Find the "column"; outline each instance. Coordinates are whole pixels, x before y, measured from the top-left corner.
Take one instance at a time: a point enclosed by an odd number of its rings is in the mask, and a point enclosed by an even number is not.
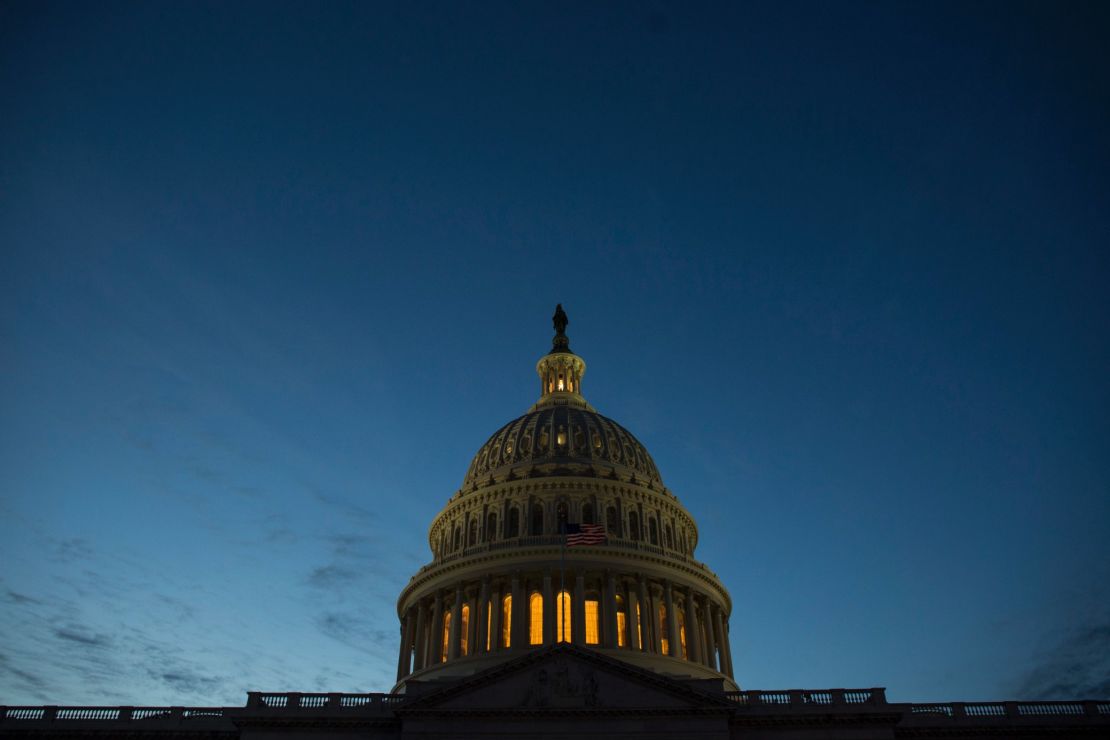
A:
[[[669,654],[673,657],[681,657],[681,649],[678,638],[677,615],[675,609],[671,582],[668,580],[664,580],[664,597],[666,608],[667,624],[666,628],[669,636]]]
[[[727,674],[730,678],[734,676],[730,642],[728,632],[729,626],[727,617],[721,616],[723,626],[721,643],[722,647],[722,652],[727,670]]]
[[[454,605],[451,612],[451,618],[449,628],[448,655],[448,660],[456,660],[459,656],[459,649],[461,620],[462,604],[463,600],[462,585],[456,586]]]
[[[477,592],[472,588],[467,590],[466,596],[469,608],[469,616],[467,630],[467,650],[466,655],[473,655],[477,654],[478,646],[478,623]]]
[[[636,590],[630,581],[624,581],[625,591],[627,615],[626,621],[628,637],[627,647],[631,650],[642,650],[642,644],[640,641],[640,629],[636,614],[639,599]]]
[[[510,631],[511,650],[527,649],[528,642],[525,618],[527,614],[527,608],[521,586],[519,572],[514,572],[511,578],[512,607]]]
[[[717,642],[715,634],[715,616],[716,608],[707,596],[705,604],[707,648],[709,654],[708,665],[715,670],[720,671],[719,663],[717,661]]]
[[[726,652],[727,636],[724,632],[721,614],[719,607],[714,606],[713,613],[714,623],[716,630],[716,634],[719,662],[719,672],[731,676],[727,663]]]
[[[640,609],[641,648],[643,652],[656,652],[653,623],[655,618],[653,613],[651,601],[648,595],[645,579],[641,576],[638,580],[639,603]]]
[[[502,585],[499,583],[494,585],[491,596],[491,628],[490,632],[491,642],[491,651],[496,652],[503,649],[501,645],[502,617]]]
[[[616,596],[616,588],[615,577],[611,571],[605,570],[605,589],[603,603],[604,630],[602,644],[606,648],[616,648],[618,644],[617,631]]]
[[[433,606],[432,619],[430,627],[430,634],[427,647],[427,652],[426,665],[433,665],[441,662],[442,652],[442,598],[438,591],[433,594]]]
[[[544,571],[542,588],[543,606],[543,645],[550,645],[554,644],[557,638],[556,629],[556,608],[552,585],[552,577],[550,569]]]
[[[415,652],[413,664],[413,671],[419,671],[424,667],[425,663],[427,636],[427,624],[426,620],[427,608],[421,600],[415,606],[417,614],[414,643],[415,643]]]
[[[700,648],[700,633],[699,624],[696,615],[696,602],[692,588],[687,587],[686,592],[685,624],[687,645],[689,660],[696,662],[700,662],[701,651]]]
[[[472,654],[483,654],[487,652],[487,634],[493,635],[489,631],[490,626],[487,614],[490,601],[490,583],[489,576],[484,576],[481,582],[477,601],[476,614],[473,620],[476,624],[476,641],[473,645]]]
[[[575,645],[585,645],[585,613],[584,598],[585,594],[584,575],[583,571],[578,571],[575,576],[574,590],[572,608],[572,639]]]
[[[397,674],[397,682],[409,674],[409,670],[411,653],[411,645],[413,638],[414,620],[413,609],[409,607],[401,621],[401,635]]]

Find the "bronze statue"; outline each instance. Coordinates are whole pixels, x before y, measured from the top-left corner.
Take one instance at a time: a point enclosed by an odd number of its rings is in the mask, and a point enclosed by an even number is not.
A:
[[[565,329],[569,322],[567,316],[560,303],[557,305],[553,319],[553,323],[555,331],[559,335],[565,334]]]

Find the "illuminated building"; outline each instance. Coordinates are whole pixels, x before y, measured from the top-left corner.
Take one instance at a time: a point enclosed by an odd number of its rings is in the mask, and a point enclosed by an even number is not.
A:
[[[738,689],[729,642],[730,596],[714,574],[693,556],[699,537],[694,519],[666,487],[649,454],[629,431],[598,413],[581,394],[585,362],[570,350],[565,315],[559,308],[552,351],[539,359],[540,398],[526,413],[495,432],[474,456],[461,487],[431,524],[428,536],[433,559],[404,587],[397,604],[401,623],[396,685],[389,694],[250,693],[245,707],[0,707],[0,734],[13,737],[304,738],[567,738],[583,736],[735,739],[1057,738],[1110,736],[1110,699],[1054,702],[888,703],[882,688],[762,691]],[[566,548],[567,530],[599,524],[603,541]]]

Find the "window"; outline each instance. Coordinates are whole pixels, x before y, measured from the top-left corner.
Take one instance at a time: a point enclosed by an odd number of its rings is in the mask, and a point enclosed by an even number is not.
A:
[[[468,604],[464,604],[461,609],[460,630],[460,655],[465,656],[469,654],[469,638],[470,608]]]
[[[509,510],[508,521],[508,529],[506,533],[506,537],[515,537],[519,536],[520,530],[520,516],[519,511],[515,506]]]
[[[658,545],[659,543],[658,528],[656,520],[653,516],[652,518],[649,518],[649,533],[650,543],[653,545]]]
[[[457,525],[454,529],[453,542],[452,550],[458,550],[461,544],[461,530]]]
[[[636,512],[634,511],[629,513],[628,517],[629,525],[629,535],[632,540],[636,541],[640,541],[640,532],[639,519]]]
[[[606,509],[606,531],[612,536],[620,536],[620,532],[618,530],[618,525],[617,512],[615,507],[611,506]]]
[[[507,648],[511,648],[511,629],[512,607],[512,594],[505,596],[502,601],[502,621],[501,630],[502,628],[501,643],[502,647]]]
[[[587,599],[584,604],[585,610],[585,638],[586,644],[593,645],[599,644],[599,601],[594,597],[593,599]]]
[[[583,505],[582,510],[582,522],[586,524],[594,524],[594,509],[592,505],[588,503]]]
[[[543,509],[541,504],[533,504],[532,515],[532,535],[543,535]]]
[[[478,527],[477,518],[472,518],[469,523],[469,529],[467,545],[469,546],[473,546],[477,544]]]
[[[450,626],[452,614],[450,610],[444,613],[443,626],[443,630],[440,662],[446,662],[448,657],[449,638],[450,632]]]
[[[627,627],[627,612],[624,599],[621,595],[616,595],[616,602],[617,630],[617,646],[620,648],[626,647],[627,643],[626,637]]]
[[[672,532],[672,528],[669,523],[665,525],[664,533],[665,531],[665,544],[668,549],[674,549],[674,542]]]
[[[666,607],[664,604],[659,604],[658,609],[659,623],[659,630],[661,646],[661,653],[665,655],[669,655],[669,650],[670,646],[668,636],[667,618]]]
[[[485,539],[484,541],[488,542],[496,539],[497,515],[493,513],[488,513],[486,520],[486,526],[484,535]]]
[[[559,501],[556,508],[558,530],[561,534],[566,531],[565,525],[568,523],[568,511],[566,501]]]
[[[570,642],[571,636],[571,598],[567,591],[563,590],[558,594],[556,602],[557,608],[557,642]]]
[[[538,592],[533,592],[529,600],[529,645],[539,645],[543,644],[543,596]]]

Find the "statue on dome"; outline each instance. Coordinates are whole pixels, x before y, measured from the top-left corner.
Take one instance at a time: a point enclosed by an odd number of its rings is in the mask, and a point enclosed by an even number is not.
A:
[[[567,316],[560,303],[557,305],[553,319],[553,323],[555,331],[559,335],[565,334],[565,329],[569,322]]]

